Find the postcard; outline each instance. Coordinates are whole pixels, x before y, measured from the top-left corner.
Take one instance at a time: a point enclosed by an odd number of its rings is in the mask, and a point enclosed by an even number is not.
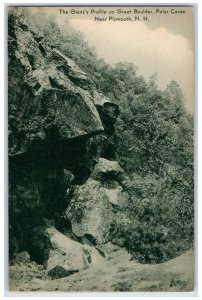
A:
[[[133,5],[107,6],[11,6],[7,7],[8,21],[8,106],[9,200],[9,290],[21,292],[122,292],[185,292],[194,290],[194,84],[194,29],[195,7],[190,5],[173,6],[137,6]]]

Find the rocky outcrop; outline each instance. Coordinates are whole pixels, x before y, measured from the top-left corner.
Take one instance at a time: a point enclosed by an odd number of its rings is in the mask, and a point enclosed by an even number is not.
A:
[[[104,127],[105,131],[106,132],[108,136],[113,134],[115,131],[114,125],[120,113],[119,106],[116,104],[110,101],[110,99],[104,96],[102,95],[104,94],[97,92],[95,89],[93,92],[94,97],[94,101],[98,111]]]
[[[88,268],[94,266],[102,264],[104,259],[95,248],[87,245],[83,245],[67,237],[61,233],[53,227],[46,228],[46,231],[50,239],[51,247],[49,257],[47,261],[47,270],[52,270],[57,267],[62,268],[71,273],[80,271],[80,270]]]
[[[79,237],[87,237],[95,244],[101,244],[105,243],[111,239],[110,232],[111,229],[116,222],[117,215],[117,211],[124,209],[128,203],[129,195],[124,190],[124,186],[125,178],[123,170],[116,161],[110,161],[104,158],[100,158],[91,175],[91,176],[85,184],[78,187],[66,211],[66,216],[71,222],[73,233]]]
[[[96,138],[96,142],[98,146],[100,154],[100,156],[106,158],[110,160],[116,160],[117,139],[115,127],[114,125],[120,112],[119,110],[119,106],[111,101],[100,93],[94,90],[95,91],[93,91],[95,104],[99,113],[104,129],[104,134],[102,134],[97,137]]]
[[[19,254],[15,254],[13,259],[11,260],[11,264],[29,267],[29,265],[35,269],[36,269],[36,263],[40,265],[40,270],[42,269],[47,270],[48,274],[52,277],[60,276],[64,277],[64,273],[68,276],[83,269],[102,264],[103,260],[103,256],[93,247],[87,244],[83,245],[58,231],[54,226],[54,224],[50,225],[52,224],[39,227],[35,226],[29,231],[30,237],[26,236],[25,239],[28,244],[27,248],[30,254],[24,251]]]
[[[91,81],[88,77],[73,61],[66,57],[56,49],[43,42],[43,38],[38,37],[29,27],[29,24],[17,8],[10,10],[9,17],[9,66],[8,71],[9,81],[9,154],[13,155],[25,153],[35,146],[40,143],[54,142],[64,141],[86,135],[91,135],[103,131],[103,127],[96,108],[94,104],[94,97],[90,90]]]
[[[142,265],[135,263],[131,254],[123,247],[128,245],[120,227],[129,228],[131,221],[124,211],[130,202],[127,176],[116,161],[116,136],[115,123],[119,113],[119,107],[95,89],[95,85],[88,75],[53,45],[48,44],[42,34],[34,31],[20,8],[10,8],[8,22],[8,99],[9,167],[9,242],[10,263],[9,272],[11,290],[59,290],[82,291],[86,290],[113,291],[134,291],[171,290],[191,290],[193,286],[193,250],[182,258],[159,266]],[[190,262],[188,266],[185,262]]]
[[[10,263],[9,270],[9,286],[11,290],[21,289],[19,285],[18,284],[18,288],[13,286],[14,283],[19,283],[20,281],[26,283],[32,282],[34,280],[41,279],[46,280],[51,278],[47,275],[47,272],[42,268],[44,267],[39,265],[35,262],[30,260],[30,256],[27,252],[23,251],[23,252],[16,254]]]
[[[117,161],[110,161],[104,158],[100,158],[98,164],[96,164],[93,171],[91,175],[92,178],[99,181],[110,180],[116,180],[120,181],[122,180],[122,176],[124,173],[123,169],[122,169]]]
[[[112,219],[111,213],[110,204],[101,183],[92,179],[88,179],[88,180],[85,184],[78,187],[78,191],[75,193],[74,197],[71,201],[66,212],[66,216],[71,222],[72,230],[75,235],[79,237],[90,236],[92,241],[96,244],[105,242],[110,229],[110,223]]]
[[[62,224],[61,217],[68,206],[73,194],[72,185],[81,185],[87,181],[93,168],[105,150],[103,150],[114,133],[114,124],[119,113],[118,106],[110,102],[110,100],[96,90],[93,82],[86,73],[77,66],[73,61],[52,45],[48,44],[41,33],[35,31],[26,19],[25,15],[20,8],[10,8],[8,20],[8,120],[9,146],[9,249],[11,258],[16,252],[24,250],[28,251],[33,259],[42,265],[52,253],[50,241],[45,230],[48,220],[58,228],[62,228],[64,232],[71,231],[71,225],[67,222]],[[97,193],[101,192],[97,184]],[[102,194],[96,197],[108,197]],[[97,139],[97,134],[103,134]]]
[[[109,188],[105,189],[105,192],[110,203],[116,207],[122,209],[126,207],[128,203],[129,196],[128,193],[124,192],[122,187],[118,185],[117,187],[113,188]]]

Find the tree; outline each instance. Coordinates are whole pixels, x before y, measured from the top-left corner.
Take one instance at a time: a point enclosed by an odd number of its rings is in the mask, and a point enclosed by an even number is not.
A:
[[[38,14],[37,16],[29,18],[34,27],[43,34],[47,41],[54,44],[59,50],[72,59],[93,79],[97,89],[119,105],[121,113],[116,125],[117,157],[120,163],[130,178],[127,189],[130,196],[130,203],[125,213],[130,220],[129,225],[122,224],[120,217],[112,235],[125,237],[125,244],[141,262],[157,262],[164,261],[183,252],[193,244],[194,204],[193,157],[193,118],[184,108],[184,96],[177,82],[172,81],[163,92],[157,88],[157,74],[153,74],[148,82],[141,76],[137,76],[137,67],[127,62],[120,62],[113,66],[107,64],[104,60],[97,57],[95,50],[89,47],[82,34],[73,29],[68,22],[61,30],[55,21]]]

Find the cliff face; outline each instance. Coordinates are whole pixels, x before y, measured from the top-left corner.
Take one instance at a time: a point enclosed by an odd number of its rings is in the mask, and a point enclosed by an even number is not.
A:
[[[40,143],[52,142],[53,138],[60,142],[79,137],[96,134],[104,130],[94,103],[94,96],[92,92],[93,87],[89,78],[79,67],[75,65],[73,61],[66,57],[56,49],[44,43],[42,37],[38,36],[30,30],[26,21],[17,11],[9,13],[9,66],[8,70],[9,82],[9,155],[15,155],[25,153]]]
[[[33,259],[42,264],[49,252],[50,242],[44,230],[49,219],[60,224],[62,214],[68,206],[71,196],[66,191],[71,189],[72,182],[76,184],[84,183],[88,178],[95,164],[103,151],[103,140],[107,144],[107,138],[114,135],[114,124],[119,113],[118,106],[112,103],[106,97],[95,90],[92,80],[73,61],[51,45],[44,42],[44,37],[33,31],[19,9],[10,9],[8,23],[8,116],[9,122],[8,126],[9,138],[9,203],[10,255],[23,250],[28,250]],[[34,237],[37,231],[37,239],[41,241],[41,245],[33,245]],[[93,136],[103,133],[98,139]],[[67,222],[67,227],[71,225]]]

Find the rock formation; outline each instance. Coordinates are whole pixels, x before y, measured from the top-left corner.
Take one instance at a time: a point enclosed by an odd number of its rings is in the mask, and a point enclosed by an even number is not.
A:
[[[8,27],[8,81],[9,151],[9,237],[10,257],[21,251],[28,251],[32,260],[46,267],[51,264],[52,268],[56,267],[48,258],[57,257],[59,252],[53,249],[52,238],[48,233],[50,226],[55,226],[71,237],[77,238],[81,237],[74,222],[62,217],[69,204],[74,193],[73,185],[81,185],[76,188],[83,191],[84,198],[88,195],[84,185],[87,180],[86,186],[94,188],[91,205],[100,212],[100,206],[104,217],[111,205],[107,195],[99,182],[89,178],[94,166],[98,162],[100,155],[107,152],[105,148],[110,147],[110,139],[114,134],[114,124],[119,113],[119,107],[96,90],[92,80],[69,58],[62,54],[59,50],[45,42],[43,36],[35,32],[26,19],[20,9],[11,8],[9,12]],[[112,149],[110,156],[114,157],[116,149]],[[79,209],[75,209],[75,214],[79,215]],[[96,227],[103,226],[97,221]],[[106,226],[106,235],[110,227]],[[98,240],[102,240],[103,232]],[[99,199],[103,199],[99,206]],[[78,204],[81,200],[79,195]]]
[[[64,235],[58,231],[54,227],[50,227],[45,230],[49,236],[52,248],[49,255],[47,262],[47,268],[49,271],[58,266],[59,266],[70,272],[75,272],[80,270],[85,269],[91,266],[94,266],[102,264],[103,258],[95,248],[88,245],[83,245],[77,242],[72,240]]]
[[[193,251],[188,252],[181,259],[159,266],[152,266],[137,264],[125,248],[125,242],[122,237],[114,239],[113,232],[119,219],[123,225],[129,221],[124,211],[129,202],[128,178],[116,160],[116,138],[115,123],[119,114],[119,107],[96,89],[93,80],[68,57],[52,45],[48,44],[41,33],[36,33],[20,9],[12,7],[9,11],[8,26],[8,123],[9,145],[9,255],[10,261],[9,274],[11,290],[34,290],[51,291],[56,290],[79,291],[109,291],[180,290],[189,290],[193,288]],[[185,267],[181,274],[176,269],[176,261]],[[185,260],[190,261],[190,272],[186,267]]]
[[[116,161],[110,161],[100,157],[98,165],[97,163],[90,177],[85,184],[78,187],[67,209],[66,214],[67,218],[71,221],[72,230],[75,235],[79,237],[86,237],[90,239],[93,244],[102,244],[111,240],[110,233],[110,229],[114,224],[116,219],[117,211],[126,207],[129,196],[124,190],[124,180],[125,178],[123,170]]]

